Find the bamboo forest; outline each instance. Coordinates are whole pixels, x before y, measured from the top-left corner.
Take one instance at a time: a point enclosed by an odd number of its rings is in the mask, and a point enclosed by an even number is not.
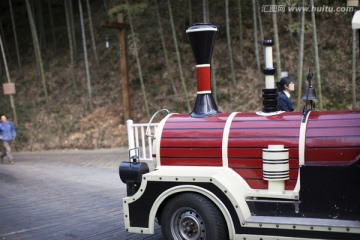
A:
[[[276,81],[280,80],[282,72],[288,72],[295,84],[295,90],[292,97],[296,111],[302,111],[304,104],[302,97],[307,83],[306,78],[309,71],[313,72],[313,84],[318,98],[316,110],[346,110],[359,109],[359,84],[358,49],[360,44],[358,31],[352,29],[351,22],[357,7],[346,5],[350,1],[332,0],[209,0],[196,1],[186,0],[1,0],[0,5],[0,39],[1,55],[0,74],[3,86],[0,96],[0,112],[6,114],[16,125],[18,133],[15,150],[84,149],[113,148],[127,146],[126,119],[146,123],[157,110],[165,108],[178,113],[190,113],[196,97],[196,69],[193,54],[185,31],[191,24],[206,22],[218,26],[211,68],[212,90],[220,110],[224,112],[260,111],[262,105],[261,90],[264,86],[265,76],[262,70],[265,64],[263,40],[270,39],[274,40],[273,53]]]

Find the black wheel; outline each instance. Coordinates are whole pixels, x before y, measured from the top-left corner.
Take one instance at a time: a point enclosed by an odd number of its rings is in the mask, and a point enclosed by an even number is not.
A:
[[[173,240],[224,240],[228,239],[227,225],[222,214],[216,206],[208,199],[200,194],[192,193],[181,193],[169,201],[165,206],[162,212],[161,219],[161,226],[164,239]]]

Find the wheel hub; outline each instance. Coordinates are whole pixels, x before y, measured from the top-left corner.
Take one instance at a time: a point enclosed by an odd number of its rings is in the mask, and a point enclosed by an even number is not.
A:
[[[188,209],[186,210],[178,211],[174,216],[173,222],[172,227],[173,225],[173,233],[176,235],[176,239],[191,240],[201,239],[205,239],[205,225],[200,215],[199,215],[194,211]]]

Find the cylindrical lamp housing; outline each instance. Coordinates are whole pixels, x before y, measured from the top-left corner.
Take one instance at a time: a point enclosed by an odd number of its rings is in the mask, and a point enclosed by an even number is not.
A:
[[[197,96],[194,108],[189,116],[199,118],[212,116],[220,113],[213,97],[211,89],[211,60],[216,34],[218,30],[216,26],[209,23],[199,23],[191,26],[186,30],[195,58],[196,62],[197,76]]]
[[[283,191],[285,188],[285,180],[289,180],[289,149],[285,149],[283,145],[269,145],[267,149],[263,149],[263,178],[268,181],[268,186],[269,190],[278,191]]]

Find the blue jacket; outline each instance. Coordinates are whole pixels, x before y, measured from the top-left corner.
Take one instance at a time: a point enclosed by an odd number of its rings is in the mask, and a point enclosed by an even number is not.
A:
[[[294,107],[291,98],[288,98],[286,94],[283,91],[279,94],[278,99],[278,104],[279,110],[283,111],[290,112],[294,111]]]
[[[2,137],[2,141],[6,141],[7,142],[13,140],[15,137],[16,139],[16,131],[14,126],[12,122],[10,121],[6,121],[6,123],[1,122],[0,125],[0,136]]]

